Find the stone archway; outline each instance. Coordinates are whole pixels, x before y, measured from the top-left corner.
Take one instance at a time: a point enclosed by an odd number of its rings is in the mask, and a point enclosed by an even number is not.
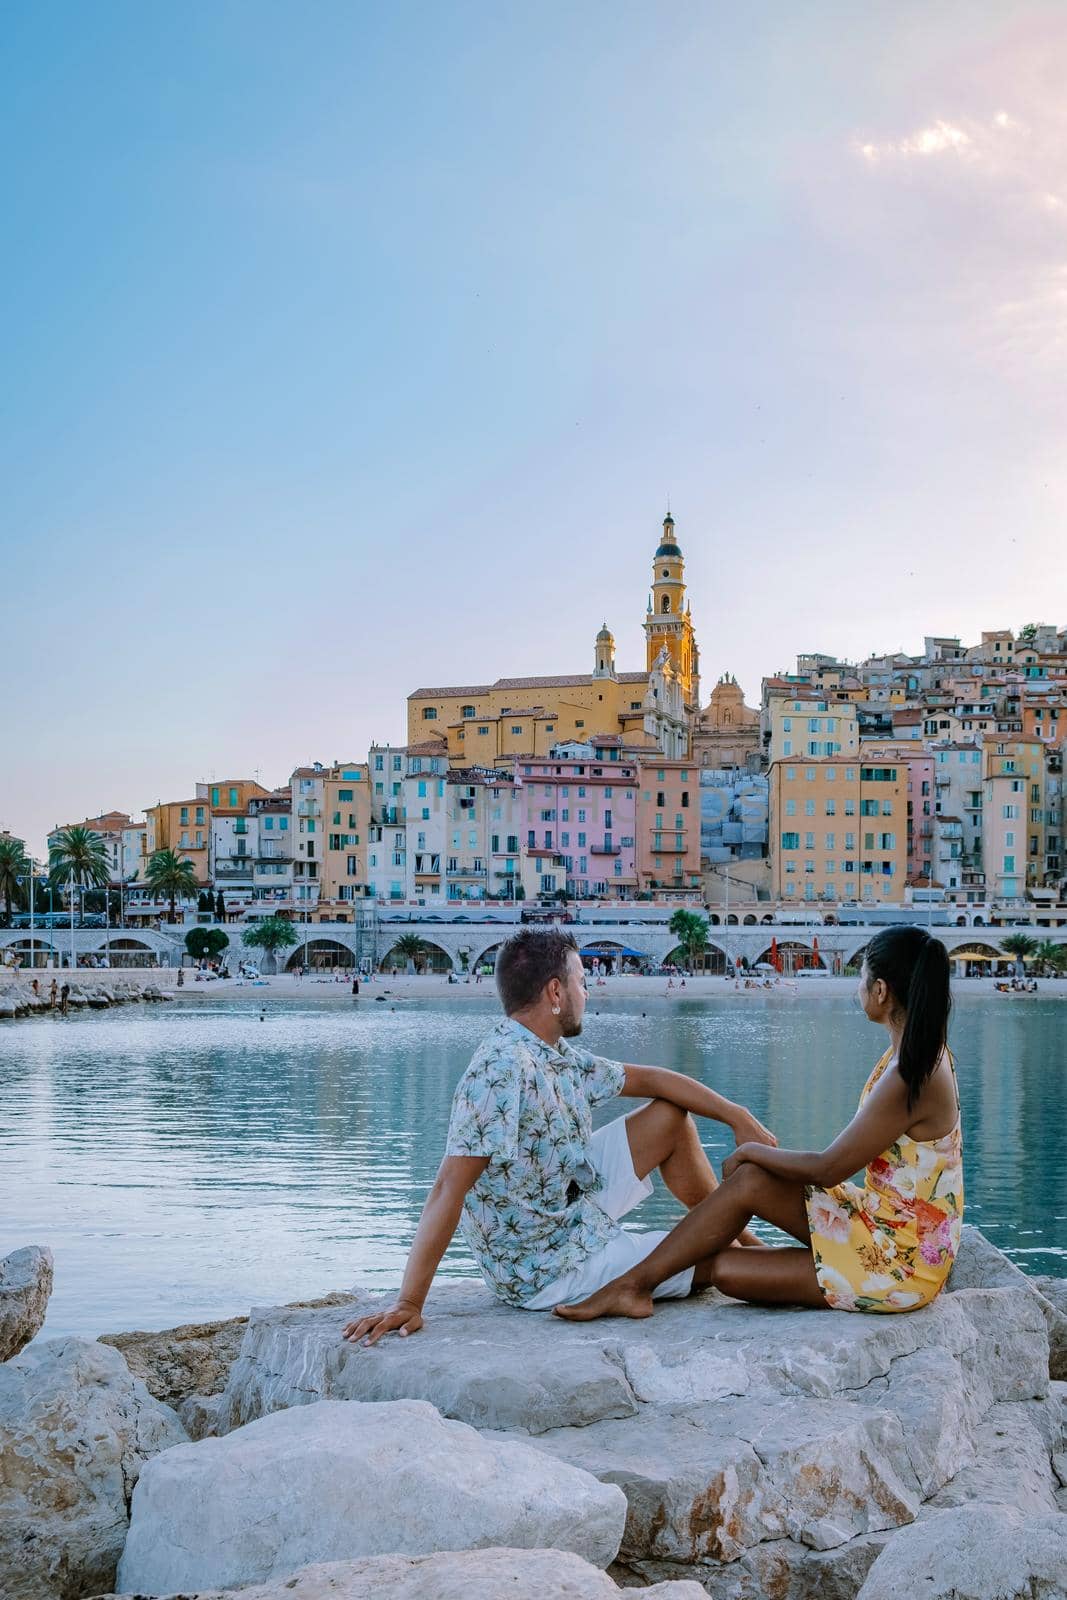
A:
[[[446,973],[453,970],[455,963],[450,953],[439,944],[419,934],[423,948],[420,954],[414,961],[416,971],[422,973]],[[378,970],[383,973],[404,974],[409,971],[409,957],[397,950],[395,941],[384,953],[378,963]]]
[[[1000,964],[1011,971],[1015,969],[1015,959],[991,943],[979,940],[969,940],[948,951],[954,975],[958,977],[978,977],[996,975]]]
[[[803,970],[827,970],[827,964],[823,959],[821,953],[816,954],[811,945],[795,939],[784,939],[777,942],[777,953],[781,966],[781,971],[785,974]],[[757,959],[756,965],[763,964],[771,964],[771,949],[768,945]]]
[[[355,966],[355,956],[351,948],[340,940],[316,936],[300,942],[292,951],[286,962],[285,970],[290,972],[303,965],[307,971],[313,973],[334,972],[339,969],[349,970]]]
[[[110,938],[105,946],[102,941],[99,950],[106,953],[112,968],[128,968],[147,967],[153,964],[156,953],[152,945],[141,939],[124,936]]]
[[[51,959],[56,953],[56,947],[49,941],[36,935],[7,942],[3,950],[8,959],[15,956],[22,967],[36,969],[47,967]]]

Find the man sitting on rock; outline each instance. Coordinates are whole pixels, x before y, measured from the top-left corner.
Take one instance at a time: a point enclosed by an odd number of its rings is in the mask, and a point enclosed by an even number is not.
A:
[[[567,1042],[580,1034],[588,993],[578,945],[568,931],[523,928],[503,945],[496,964],[496,982],[507,1019],[498,1024],[478,1049],[455,1091],[445,1155],[418,1225],[398,1300],[390,1307],[347,1324],[343,1338],[370,1346],[391,1330],[407,1336],[423,1327],[422,1308],[434,1274],[462,1218],[462,1232],[489,1286],[507,1304],[540,1311],[585,1297],[647,1256],[666,1235],[661,1231],[625,1232],[619,1222],[652,1192],[651,1171],[657,1167],[671,1193],[690,1210],[718,1185],[692,1116],[696,1114],[728,1124],[737,1142],[777,1143],[754,1115],[684,1074],[660,1067],[627,1065],[605,1059]],[[592,1132],[591,1108],[618,1095],[645,1100],[641,1107]],[[658,1286],[657,1297],[685,1297],[692,1289],[691,1268]],[[758,1247],[761,1242],[746,1229],[737,1242]]]

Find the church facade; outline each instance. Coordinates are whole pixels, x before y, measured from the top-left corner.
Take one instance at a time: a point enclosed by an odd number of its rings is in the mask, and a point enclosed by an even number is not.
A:
[[[487,767],[523,756],[546,756],[555,745],[571,741],[610,740],[629,749],[647,748],[675,761],[690,759],[700,716],[700,658],[685,581],[685,563],[672,516],[668,512],[654,557],[645,620],[646,658],[644,671],[619,671],[614,637],[605,622],[594,639],[592,673],[501,679],[488,683],[417,688],[408,698],[408,746],[435,747],[455,765]]]

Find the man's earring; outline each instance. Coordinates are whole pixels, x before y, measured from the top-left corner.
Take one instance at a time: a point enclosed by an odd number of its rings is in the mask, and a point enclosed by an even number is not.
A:
[[[561,1008],[558,1006],[554,1006],[552,1009],[552,1015],[557,1016],[561,1014]]]

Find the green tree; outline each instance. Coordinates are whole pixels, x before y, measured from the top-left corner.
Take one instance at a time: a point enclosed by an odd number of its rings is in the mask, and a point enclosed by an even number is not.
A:
[[[191,957],[195,960],[207,959],[211,960],[217,957],[229,944],[228,934],[218,928],[210,928],[196,927],[189,930],[185,937],[185,945]]]
[[[1034,958],[1041,968],[1043,975],[1047,976],[1063,969],[1067,964],[1067,947],[1057,943],[1050,939],[1044,939],[1038,943],[1034,952]]]
[[[1023,644],[1032,645],[1036,639],[1037,631],[1037,625],[1031,622],[1024,625],[1019,629],[1018,636],[1018,641]]]
[[[107,885],[110,875],[106,845],[101,836],[87,826],[75,825],[61,830],[54,838],[50,848],[49,876],[54,888],[68,888],[73,895],[74,890]]]
[[[172,924],[176,919],[176,903],[178,898],[191,898],[197,894],[197,881],[193,863],[173,850],[164,848],[155,850],[149,860],[145,876],[146,886],[169,900],[169,920]]]
[[[16,903],[21,906],[27,894],[28,879],[31,871],[31,864],[25,850],[24,842],[9,835],[5,835],[0,838],[0,894],[3,898],[5,922],[10,926],[13,908]]]
[[[1026,959],[1032,958],[1038,949],[1038,941],[1030,935],[1022,933],[1012,933],[1000,941],[1002,951],[1015,957],[1016,974],[1021,977],[1024,972],[1024,963]]]
[[[399,937],[393,946],[393,951],[405,958],[408,972],[413,973],[420,968],[421,964],[429,952],[429,947],[422,938],[414,934],[404,934]]]
[[[222,890],[220,888],[217,893],[214,905],[214,914],[217,921],[222,922],[225,916],[225,902]],[[211,909],[210,904],[208,909]]]
[[[244,944],[250,948],[262,950],[266,959],[263,964],[265,970],[274,971],[276,953],[289,948],[298,942],[297,935],[289,921],[279,916],[270,916],[255,923],[246,929],[242,936]]]
[[[687,968],[691,973],[694,960],[701,954],[707,946],[708,920],[699,913],[679,907],[672,915],[669,925],[669,930],[682,948]]]

